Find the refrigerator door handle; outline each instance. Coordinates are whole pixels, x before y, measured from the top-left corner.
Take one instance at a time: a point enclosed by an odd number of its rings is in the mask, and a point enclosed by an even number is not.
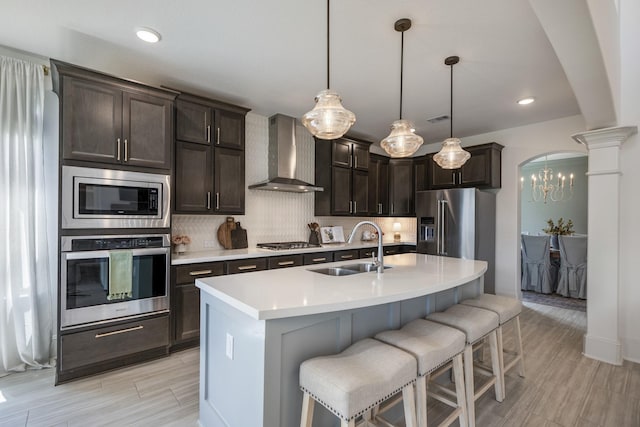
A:
[[[437,255],[441,255],[441,251],[440,247],[441,241],[441,225],[440,227],[441,221],[441,200],[437,200],[436,225],[436,253]]]
[[[440,223],[440,233],[441,239],[440,250],[440,254],[446,256],[448,255],[445,245],[445,218],[446,214],[445,210],[448,203],[446,200],[441,200],[440,219],[439,217]]]

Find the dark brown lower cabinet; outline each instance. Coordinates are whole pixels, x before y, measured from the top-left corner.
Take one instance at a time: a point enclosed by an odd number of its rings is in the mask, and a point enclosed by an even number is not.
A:
[[[303,265],[303,254],[298,254],[296,255],[288,255],[272,257],[268,257],[268,269],[275,269],[291,267],[299,266]]]
[[[256,258],[228,261],[225,262],[225,270],[226,274],[235,274],[242,273],[265,270],[268,268],[267,257],[261,258]]]
[[[338,251],[334,252],[334,261],[336,262],[341,261],[345,261],[354,259],[358,259],[360,258],[360,254],[358,249],[354,249],[352,250],[346,250]]]
[[[195,280],[199,278],[218,276],[224,274],[224,262],[211,262],[209,263],[198,263],[172,267],[172,277],[173,289],[171,301],[173,325],[172,342],[172,350],[178,349],[199,344],[200,324],[200,291],[195,285]]]
[[[169,313],[164,313],[134,320],[115,322],[109,325],[98,328],[84,328],[77,331],[66,331],[61,333],[57,367],[57,383],[62,383],[72,379],[139,362],[166,355],[169,347]]]
[[[333,252],[319,252],[315,253],[308,253],[303,255],[303,264],[308,265],[324,263],[333,262]]]

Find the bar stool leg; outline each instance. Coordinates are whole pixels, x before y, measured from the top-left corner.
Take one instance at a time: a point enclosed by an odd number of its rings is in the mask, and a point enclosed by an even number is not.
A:
[[[415,385],[416,389],[416,405],[417,421],[419,426],[423,427],[427,426],[427,402],[427,386],[430,375],[425,375],[423,376],[419,376],[417,380]]]
[[[465,393],[465,387],[463,369],[462,353],[453,358],[452,362],[453,364],[453,372],[456,390],[457,403],[461,408],[461,412],[459,416],[459,423],[460,427],[467,427],[468,421],[468,414]],[[427,426],[425,417],[425,422],[424,426]]]
[[[496,377],[495,388],[496,400],[501,403],[504,399],[504,390],[503,386],[504,380],[504,374],[501,368],[501,364],[502,354],[500,354],[498,345],[497,330],[495,330],[489,334],[490,348],[492,363],[492,369]]]
[[[524,357],[522,339],[521,332],[521,328],[519,316],[516,316],[514,325],[515,331],[516,342],[519,360],[519,377],[525,377]]]
[[[471,344],[467,344],[463,353],[463,361],[464,371],[465,387],[467,407],[468,408],[467,413],[469,427],[475,427],[475,395],[474,384],[473,361],[473,352]]]
[[[500,386],[504,393],[503,398],[506,397],[505,369],[504,359],[503,334],[503,329],[501,324],[496,330],[497,341],[497,345],[499,360],[500,371],[502,374],[499,379],[502,386]]]
[[[409,384],[402,389],[403,402],[405,419],[405,427],[417,427],[416,422],[416,414],[415,397],[414,393],[413,384]]]
[[[312,425],[313,416],[315,400],[311,396],[310,394],[305,392],[303,396],[303,402],[302,409],[300,427],[311,427]]]

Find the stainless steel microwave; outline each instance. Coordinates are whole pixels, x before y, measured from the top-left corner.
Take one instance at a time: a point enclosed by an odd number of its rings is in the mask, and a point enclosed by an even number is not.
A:
[[[63,166],[61,189],[62,197],[61,220],[63,229],[126,228],[166,228],[170,227],[169,210],[170,202],[169,175],[144,173],[128,171],[68,166]]]

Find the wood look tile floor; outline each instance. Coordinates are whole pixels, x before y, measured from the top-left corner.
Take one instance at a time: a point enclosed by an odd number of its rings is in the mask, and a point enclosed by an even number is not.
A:
[[[614,366],[583,357],[581,353],[583,336],[586,328],[586,313],[577,311],[525,302],[525,308],[521,317],[527,378],[520,378],[513,369],[506,377],[507,397],[502,403],[495,402],[491,390],[477,402],[477,427],[508,426],[577,427],[640,427],[640,365],[626,362],[623,366]],[[0,379],[0,426],[177,426],[198,426],[198,348],[176,353],[166,358],[53,387],[54,373],[52,369],[13,374]],[[440,403],[428,401],[431,425],[435,425],[445,416]],[[505,346],[512,344],[508,334],[505,338]]]

